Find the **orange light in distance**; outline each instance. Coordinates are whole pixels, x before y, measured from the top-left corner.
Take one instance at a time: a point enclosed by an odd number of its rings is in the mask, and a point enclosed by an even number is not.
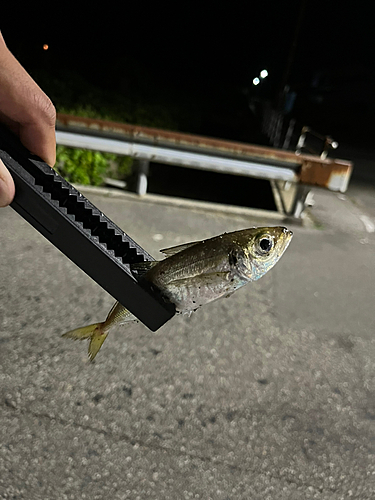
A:
[[[48,50],[49,46],[46,44],[43,45],[43,50]]]

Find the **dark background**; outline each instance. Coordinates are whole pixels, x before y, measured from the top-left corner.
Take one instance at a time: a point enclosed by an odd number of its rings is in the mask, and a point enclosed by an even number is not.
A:
[[[178,130],[243,141],[261,143],[266,141],[259,132],[259,116],[248,104],[254,100],[267,100],[277,107],[279,93],[285,83],[297,94],[292,114],[302,124],[309,125],[323,134],[329,134],[339,141],[360,144],[371,143],[373,114],[375,106],[374,87],[373,16],[368,2],[290,1],[202,3],[194,7],[188,4],[136,4],[125,2],[93,5],[58,8],[49,4],[43,7],[7,6],[2,14],[1,29],[8,46],[54,101],[58,110],[64,107],[68,86],[71,98],[90,106],[90,94],[94,108],[101,105],[96,102],[99,92],[109,102],[111,93],[123,99],[123,119],[146,125],[153,124]],[[259,87],[253,87],[252,81],[264,67],[270,75]],[[65,89],[59,93],[56,82]],[[43,50],[43,44],[48,44],[48,51]]]

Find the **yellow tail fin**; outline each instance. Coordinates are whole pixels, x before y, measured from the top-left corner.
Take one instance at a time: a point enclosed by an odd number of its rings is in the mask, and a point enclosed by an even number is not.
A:
[[[91,362],[93,360],[100,349],[102,345],[108,334],[108,333],[104,331],[104,323],[97,323],[72,330],[64,334],[63,333],[63,337],[70,338],[74,340],[79,340],[90,339],[90,342],[88,352],[88,356]]]

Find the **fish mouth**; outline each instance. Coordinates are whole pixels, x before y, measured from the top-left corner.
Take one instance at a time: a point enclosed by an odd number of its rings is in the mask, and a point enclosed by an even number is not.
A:
[[[287,246],[290,242],[293,236],[293,232],[292,231],[287,229],[288,228],[283,227],[282,230],[282,238]]]
[[[293,235],[293,232],[292,231],[287,229],[288,228],[283,227],[283,232],[285,236],[289,239],[291,239]]]
[[[280,257],[285,251],[288,247],[290,243],[293,236],[293,232],[284,227],[282,229],[282,237],[281,246],[279,254]]]

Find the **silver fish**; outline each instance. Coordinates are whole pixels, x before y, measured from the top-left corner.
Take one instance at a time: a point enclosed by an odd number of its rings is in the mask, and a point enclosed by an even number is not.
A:
[[[132,272],[155,285],[164,296],[174,303],[179,313],[190,313],[205,304],[229,295],[249,282],[258,280],[276,264],[290,243],[293,233],[283,227],[257,227],[223,234],[207,240],[189,243],[161,250],[167,258],[160,261],[149,261],[131,265]],[[112,308],[104,322],[90,325],[67,332],[63,336],[77,340],[90,339],[88,355],[90,360],[94,359],[110,330],[113,326],[137,320],[126,308],[117,302]]]

